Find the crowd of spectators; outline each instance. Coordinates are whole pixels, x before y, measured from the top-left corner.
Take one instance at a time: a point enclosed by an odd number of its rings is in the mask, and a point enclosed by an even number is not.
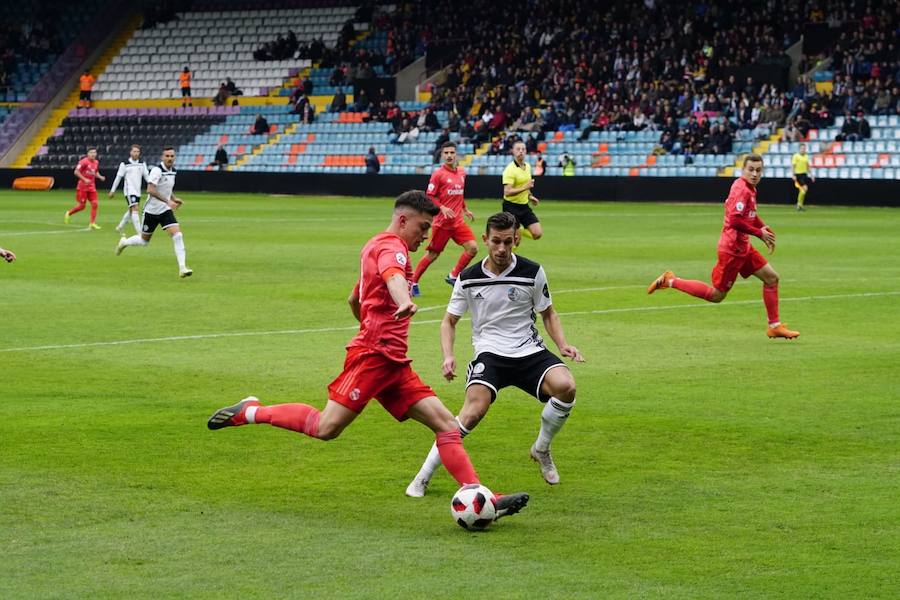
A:
[[[0,93],[5,94],[12,86],[12,77],[20,63],[40,63],[46,61],[59,54],[64,48],[58,32],[55,9],[59,7],[60,2],[52,1],[35,7],[36,12],[28,19],[21,21],[11,17],[0,17],[0,69]]]
[[[600,10],[594,4],[565,0],[508,4],[476,0],[463,14],[450,5],[431,3],[407,4],[385,19],[406,41],[398,46],[413,54],[433,40],[454,41],[459,50],[445,72],[447,78],[432,90],[434,107],[451,112],[449,129],[477,142],[494,141],[505,147],[504,133],[533,133],[539,142],[547,131],[580,129],[584,120],[590,122],[584,138],[592,131],[659,131],[659,151],[693,154],[729,152],[737,129],[748,129],[759,139],[788,124],[800,129],[834,123],[834,114],[865,112],[897,113],[897,4],[875,0],[863,3],[796,1],[738,3],[712,2],[666,3],[647,0],[641,3],[614,3]],[[833,60],[843,67],[836,75],[833,92],[817,91],[814,85],[801,78],[801,89],[792,89],[733,75],[737,67],[775,67],[785,72],[791,61],[783,51],[799,39],[803,26],[820,18],[828,18],[841,32]],[[503,20],[483,19],[483,15],[502,12]]]

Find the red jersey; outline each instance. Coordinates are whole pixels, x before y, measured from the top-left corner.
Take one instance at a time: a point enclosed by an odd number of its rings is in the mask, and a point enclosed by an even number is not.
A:
[[[461,167],[457,167],[454,171],[449,168],[444,165],[434,171],[430,179],[426,192],[429,198],[439,206],[446,206],[455,212],[456,217],[449,221],[441,212],[435,217],[432,224],[432,228],[445,227],[453,227],[458,223],[463,222],[463,211],[465,207],[464,193],[465,181],[465,170]]]
[[[395,320],[392,314],[399,308],[390,295],[383,274],[392,269],[398,269],[404,273],[407,282],[411,282],[413,274],[406,243],[397,235],[387,232],[383,232],[370,239],[361,251],[361,274],[357,284],[360,303],[360,330],[346,348],[361,347],[377,351],[392,360],[403,363],[411,362],[407,355],[410,318]]]
[[[75,169],[84,177],[88,179],[89,183],[85,183],[80,177],[77,184],[77,190],[96,191],[96,182],[95,180],[98,169],[99,161],[90,159],[86,156],[80,160]]]
[[[723,229],[718,245],[718,251],[737,256],[745,256],[750,249],[748,234],[761,238],[762,228],[766,225],[759,217],[757,213],[757,189],[742,178],[737,178],[732,185],[729,195],[725,202],[725,209]]]

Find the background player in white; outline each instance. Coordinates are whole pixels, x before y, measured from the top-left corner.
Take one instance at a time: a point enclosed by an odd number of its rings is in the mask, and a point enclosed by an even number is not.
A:
[[[182,232],[173,212],[184,202],[173,194],[176,174],[174,167],[175,157],[174,147],[169,146],[163,150],[161,163],[150,170],[147,189],[148,195],[145,203],[141,234],[121,239],[117,245],[116,254],[120,255],[126,246],[147,246],[157,226],[161,226],[172,238],[175,253],[179,266],[179,273],[182,278],[191,276],[194,272],[185,265],[186,253]]]
[[[129,160],[120,163],[112,186],[109,192],[108,197],[112,198],[120,182],[124,180],[123,190],[127,206],[124,214],[116,228],[118,232],[124,236],[124,227],[130,218],[136,233],[141,233],[140,215],[139,213],[143,182],[147,180],[149,173],[145,162],[141,160],[141,147],[134,143],[130,149]]]
[[[539,463],[542,475],[550,485],[559,483],[559,475],[550,453],[551,441],[564,424],[575,402],[576,385],[573,376],[562,360],[547,350],[534,324],[536,312],[541,315],[545,329],[564,356],[579,362],[584,361],[579,349],[567,343],[558,314],[553,309],[545,272],[539,264],[512,253],[518,241],[518,222],[512,213],[502,212],[489,217],[483,238],[488,250],[488,258],[463,270],[456,282],[441,327],[441,345],[444,358],[442,368],[445,379],[454,380],[457,366],[453,349],[457,324],[468,309],[472,314],[472,339],[476,355],[468,368],[465,403],[457,418],[463,437],[479,423],[502,388],[513,385],[534,396],[544,403],[539,434],[530,451],[531,457]],[[419,472],[405,491],[409,497],[423,497],[433,474],[441,462],[434,445]]]

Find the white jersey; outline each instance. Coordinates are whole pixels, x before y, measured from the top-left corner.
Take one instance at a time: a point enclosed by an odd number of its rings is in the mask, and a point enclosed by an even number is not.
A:
[[[161,163],[152,168],[147,179],[148,184],[154,184],[157,189],[157,193],[162,197],[167,199],[171,197],[175,183],[176,171],[173,169],[169,170]],[[148,194],[144,209],[145,213],[156,215],[161,214],[171,209],[169,205]]]
[[[488,259],[467,268],[458,277],[446,312],[461,317],[468,309],[472,314],[472,340],[476,357],[485,352],[505,357],[516,358],[527,356],[545,349],[544,342],[535,325],[537,313],[546,310],[552,303],[544,269],[538,264],[526,258],[514,256],[511,265],[497,276],[484,267]]]
[[[115,179],[110,192],[114,193],[118,187],[119,183],[124,180],[123,191],[125,196],[141,196],[143,182],[147,180],[149,173],[146,164],[142,161],[135,161],[129,158],[127,162],[120,163]]]

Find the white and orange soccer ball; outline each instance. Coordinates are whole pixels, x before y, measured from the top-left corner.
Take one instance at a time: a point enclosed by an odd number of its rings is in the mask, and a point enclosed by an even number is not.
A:
[[[493,522],[496,516],[495,496],[488,488],[479,484],[469,484],[460,488],[453,496],[450,507],[452,516],[458,525],[468,530],[484,530]]]

